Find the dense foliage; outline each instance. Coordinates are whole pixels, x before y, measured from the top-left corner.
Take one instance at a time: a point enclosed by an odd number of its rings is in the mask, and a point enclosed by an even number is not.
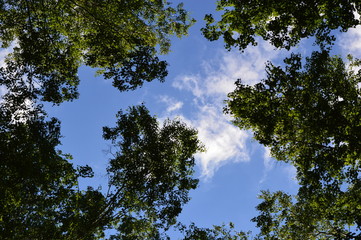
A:
[[[218,22],[210,15],[205,16],[207,24],[202,33],[210,40],[216,40],[223,35],[226,48],[237,47],[242,51],[250,44],[256,45],[256,36],[268,41],[276,48],[284,48],[289,50],[303,39],[313,37],[320,50],[312,52],[311,56],[303,59],[301,55],[292,53],[290,57],[286,58],[282,67],[268,63],[266,67],[267,78],[252,86],[245,85],[240,78],[236,83],[236,89],[230,93],[225,112],[234,117],[233,123],[242,129],[248,129],[252,131],[256,140],[270,149],[273,157],[277,160],[292,164],[297,169],[297,179],[300,186],[297,196],[292,196],[280,191],[273,193],[264,190],[260,196],[264,201],[257,206],[260,216],[253,218],[260,230],[258,238],[265,239],[361,239],[361,226],[360,149],[360,125],[361,101],[360,86],[361,82],[360,61],[349,56],[348,63],[339,56],[332,56],[330,52],[336,39],[334,30],[346,31],[350,28],[359,25],[358,13],[360,9],[360,3],[356,1],[325,1],[321,0],[303,1],[261,1],[255,0],[245,1],[219,0],[217,9],[224,12]]]
[[[80,190],[78,179],[95,176],[90,166],[72,166],[70,154],[64,154],[59,150],[60,138],[60,121],[47,115],[40,102],[46,101],[56,104],[78,97],[77,87],[79,82],[77,71],[81,65],[93,67],[107,79],[113,78],[113,85],[121,91],[134,89],[142,85],[144,81],[165,80],[167,63],[159,59],[157,55],[167,53],[170,46],[170,35],[182,37],[193,22],[181,5],[174,7],[168,2],[162,0],[136,1],[82,1],[75,0],[51,1],[1,1],[0,6],[0,39],[2,48],[12,48],[0,70],[0,87],[5,90],[0,103],[0,196],[0,239],[104,239],[106,229],[113,229],[111,239],[158,239],[170,226],[174,225],[183,205],[189,200],[188,192],[197,186],[198,180],[192,178],[195,152],[203,151],[203,146],[198,142],[196,130],[188,127],[179,120],[167,120],[161,128],[155,117],[151,116],[145,106],[130,108],[128,113],[119,112],[117,126],[113,128],[104,127],[104,139],[111,140],[116,151],[108,167],[109,179],[107,192],[90,187]]]
[[[180,226],[180,230],[184,233],[184,237],[183,240],[196,240],[194,239],[205,240],[244,240],[248,239],[249,235],[249,233],[235,231],[233,223],[230,223],[229,226],[222,224],[224,225],[218,226],[213,226],[213,228],[203,228],[197,227],[194,223],[187,227],[185,226]]]
[[[272,156],[279,160],[291,163],[297,170],[297,178],[301,186],[298,193],[296,205],[291,207],[292,201],[288,200],[287,206],[274,206],[293,213],[288,215],[280,212],[280,224],[271,224],[271,218],[261,215],[255,219],[262,228],[263,232],[272,231],[276,232],[278,237],[294,239],[301,231],[304,235],[304,239],[311,239],[310,234],[314,235],[314,239],[319,239],[317,232],[325,232],[323,228],[325,224],[336,232],[326,231],[330,235],[342,234],[345,226],[354,226],[361,229],[360,200],[361,187],[360,170],[360,153],[361,99],[360,94],[361,72],[347,69],[341,57],[330,57],[327,51],[322,52],[315,52],[307,59],[303,69],[300,55],[294,55],[285,60],[285,69],[268,64],[267,69],[267,78],[253,86],[244,86],[241,81],[237,81],[237,87],[235,91],[229,94],[228,106],[227,110],[234,115],[234,123],[241,128],[252,129],[256,140],[270,148]],[[262,208],[269,205],[263,202],[258,209],[264,212],[275,210]],[[279,225],[286,220],[287,235]],[[361,62],[353,61],[350,68],[359,66]],[[281,203],[284,196],[280,193],[275,195]]]
[[[49,119],[41,106],[33,103],[29,100],[27,94],[23,95],[19,92],[8,91],[0,105],[0,145],[1,173],[0,190],[1,194],[0,207],[0,239],[71,239],[78,238],[85,231],[84,224],[94,218],[98,213],[105,199],[100,192],[89,189],[83,192],[77,189],[77,177],[85,177],[89,171],[88,167],[80,167],[76,170],[69,161],[72,156],[63,154],[57,149],[60,142],[60,122],[54,118]],[[93,235],[97,234],[97,229],[90,229]]]
[[[33,1],[23,0],[19,1],[1,1],[0,6],[0,37],[1,47],[9,47],[12,43],[15,44],[14,51],[6,58],[11,66],[10,74],[19,74],[26,78],[29,84],[37,84],[37,94],[41,96],[43,100],[58,103],[78,97],[77,87],[79,82],[77,74],[78,68],[82,65],[96,68],[108,79],[113,79],[113,85],[122,91],[134,89],[142,85],[144,81],[151,81],[155,79],[163,81],[167,73],[166,67],[167,63],[158,58],[157,53],[165,53],[169,52],[170,42],[169,37],[173,35],[181,36],[186,34],[189,27],[193,21],[188,18],[187,12],[183,9],[181,4],[175,7],[163,0],[143,0],[127,1],[113,0],[109,1],[89,0],[59,0]]]
[[[115,149],[118,149],[110,163],[108,169],[110,176],[110,186],[115,189],[107,196],[111,199],[108,203],[106,211],[119,218],[119,239],[159,239],[159,229],[167,229],[176,223],[176,218],[181,211],[183,204],[189,201],[188,194],[189,190],[196,188],[198,180],[192,178],[195,161],[193,156],[196,152],[204,150],[197,138],[197,132],[178,120],[166,120],[160,129],[156,118],[151,116],[145,107],[142,105],[137,107],[131,107],[126,115],[119,111],[117,126],[113,128],[104,127],[104,139],[112,140]]]
[[[272,0],[268,1],[258,0],[219,0],[217,3],[217,10],[224,12],[219,22],[210,14],[205,17],[207,23],[205,28],[203,28],[203,33],[206,38],[212,41],[223,37],[226,48],[237,47],[243,51],[249,44],[256,45],[256,35],[268,41],[277,48],[285,48],[289,49],[294,46],[303,38],[315,36],[319,43],[325,42],[330,44],[334,38],[330,33],[333,30],[338,29],[344,31],[359,24],[359,19],[355,19],[355,14],[360,12],[361,6],[359,1],[337,0],[333,1],[327,0]]]
[[[234,226],[216,226],[212,229],[198,227],[193,224],[187,227],[177,222],[177,217],[189,199],[188,192],[197,186],[198,180],[193,178],[194,153],[205,150],[197,138],[197,131],[187,126],[179,120],[166,120],[161,126],[144,105],[129,108],[127,112],[118,112],[116,126],[103,128],[104,139],[110,141],[112,157],[107,168],[109,179],[107,190],[89,188],[79,189],[79,178],[93,177],[94,173],[89,166],[72,166],[71,156],[60,151],[60,121],[47,115],[40,102],[47,101],[56,104],[77,98],[79,79],[77,73],[80,66],[85,65],[94,68],[107,79],[113,79],[113,85],[121,91],[132,90],[154,79],[163,81],[167,74],[167,63],[157,55],[169,52],[171,35],[184,36],[193,22],[181,5],[175,6],[165,0],[90,0],[63,0],[27,1],[21,0],[0,2],[0,39],[2,48],[12,48],[0,70],[0,87],[7,90],[0,103],[0,239],[104,239],[106,230],[112,229],[109,239],[167,239],[167,229],[176,225],[186,239],[247,239],[249,234],[233,231]],[[357,17],[361,7],[359,1],[297,0],[219,0],[216,8],[224,13],[218,22],[212,15],[205,15],[206,25],[202,30],[205,37],[212,41],[223,37],[227,50],[236,47],[243,51],[249,44],[256,45],[259,38],[268,41],[276,48],[292,49],[304,38],[313,37],[320,48],[304,60],[300,54],[291,54],[280,67],[268,62],[266,69],[267,77],[255,85],[249,86],[237,79],[235,90],[229,94],[225,111],[234,117],[234,124],[240,128],[253,131],[255,139],[270,149],[274,158],[296,166],[300,187],[297,195],[292,196],[281,191],[274,192],[262,191],[260,198],[264,200],[256,207],[261,214],[252,219],[261,230],[256,239],[361,239],[361,181],[360,177],[361,121],[361,80],[360,61],[350,56],[347,62],[339,56],[332,56],[330,51],[335,40],[334,30],[345,31],[360,24]]]
[[[194,163],[194,153],[204,150],[197,138],[197,132],[178,120],[167,120],[160,129],[156,118],[151,116],[145,106],[131,107],[128,114],[119,113],[117,128],[104,128],[104,138],[112,141],[116,150],[108,168],[110,179],[107,193],[91,188],[80,190],[77,183],[79,177],[93,177],[92,170],[87,166],[81,166],[75,169],[69,161],[69,155],[62,154],[57,148],[60,142],[60,130],[59,121],[54,118],[47,120],[40,106],[23,107],[22,112],[13,113],[5,101],[1,106],[1,134],[0,143],[1,171],[0,232],[1,239],[96,239],[104,237],[104,230],[108,228],[118,230],[118,234],[111,239],[156,239],[160,237],[162,229],[166,230],[176,223],[176,218],[184,205],[189,200],[188,191],[197,187],[198,180],[192,178]],[[19,119],[13,119],[20,114]]]

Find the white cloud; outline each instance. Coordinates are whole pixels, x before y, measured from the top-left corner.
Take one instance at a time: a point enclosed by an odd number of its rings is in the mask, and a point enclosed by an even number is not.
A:
[[[180,109],[183,107],[183,102],[177,100],[171,97],[167,96],[161,96],[159,100],[167,105],[166,113],[171,113]]]
[[[191,75],[189,76],[182,76],[177,79],[178,80],[173,83],[173,87],[177,88],[181,90],[186,90],[191,91],[194,96],[198,98],[201,98],[204,93],[204,91],[200,88],[199,84],[201,80],[199,75]]]
[[[206,178],[212,177],[215,171],[221,166],[229,162],[249,161],[250,159],[246,146],[246,142],[249,138],[249,136],[246,132],[239,129],[231,124],[217,107],[209,105],[199,106],[199,112],[194,120],[191,121],[198,130],[199,139],[206,145],[206,152],[198,154],[197,158],[202,170],[202,176]]]
[[[345,54],[351,54],[356,57],[360,58],[361,56],[361,26],[357,26],[356,28],[351,28],[345,33],[340,34],[340,35],[338,43],[342,50]],[[356,17],[358,20],[361,16],[356,13]]]
[[[207,151],[198,155],[197,158],[199,164],[204,178],[208,178],[212,177],[216,170],[225,164],[230,162],[249,161],[250,157],[246,144],[250,138],[250,134],[234,126],[230,121],[229,117],[223,114],[222,110],[224,106],[223,101],[227,98],[227,94],[235,89],[234,82],[240,77],[246,84],[252,85],[260,81],[264,76],[265,62],[279,56],[279,52],[275,53],[272,47],[266,44],[261,44],[257,47],[250,47],[244,53],[234,52],[218,52],[213,59],[208,59],[202,63],[200,72],[192,75],[188,75],[178,76],[173,84],[175,88],[188,91],[193,95],[196,111],[190,118],[184,119],[198,129],[200,139],[205,145]]]
[[[274,164],[274,163],[271,156],[271,151],[269,147],[265,147],[264,150],[264,166],[267,171],[271,170],[273,168]]]
[[[261,184],[265,183],[267,180],[268,175],[271,171],[275,169],[280,170],[285,173],[285,174],[288,180],[289,179],[292,184],[298,184],[296,177],[297,171],[295,167],[291,164],[283,162],[280,162],[273,158],[271,154],[271,149],[268,147],[263,147],[264,151],[263,158],[263,173],[262,177],[259,182]]]
[[[286,164],[288,165],[283,168],[283,169],[285,173],[286,173],[289,178],[289,179],[293,180],[294,183],[298,184],[298,182],[296,178],[297,174],[297,170],[296,167],[290,164]]]
[[[3,102],[3,97],[7,92],[7,88],[4,86],[0,86],[0,103]]]
[[[215,97],[220,96],[224,99],[228,93],[235,89],[234,82],[240,77],[244,83],[252,85],[260,81],[264,76],[265,62],[276,57],[275,51],[273,49],[269,44],[265,43],[260,45],[257,47],[249,47],[244,53],[218,51],[213,59],[208,59],[202,63],[202,73],[198,73],[193,75],[189,75],[179,76],[173,84],[174,87],[183,90],[189,90],[196,98],[204,100],[205,97]]]
[[[264,147],[263,161],[264,167],[263,171],[263,175],[260,181],[259,182],[261,185],[266,179],[269,171],[270,172],[272,170],[275,164],[275,160],[271,157],[271,151],[269,147]]]
[[[163,116],[158,121],[163,122],[167,117],[172,118],[179,118],[188,125],[198,129],[198,136],[201,142],[205,145],[206,151],[196,155],[197,163],[201,169],[201,177],[206,180],[211,178],[216,171],[220,167],[229,162],[236,162],[249,161],[250,159],[246,143],[250,136],[246,131],[241,130],[230,123],[230,120],[222,112],[222,107],[218,104],[209,104],[205,105],[200,104],[196,105],[197,111],[189,118],[178,113],[168,111],[169,105]],[[167,96],[164,96],[160,99],[169,99],[173,99]]]
[[[0,67],[4,67],[5,65],[5,58],[8,54],[12,52],[12,48],[8,48],[0,50]]]

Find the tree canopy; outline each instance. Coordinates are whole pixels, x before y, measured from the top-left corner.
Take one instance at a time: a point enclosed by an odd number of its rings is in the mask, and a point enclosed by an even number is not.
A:
[[[358,86],[361,81],[361,72],[355,72],[346,68],[343,60],[339,57],[332,57],[325,51],[323,52],[313,52],[312,56],[306,60],[304,70],[302,66],[300,55],[294,55],[285,60],[286,65],[284,70],[269,63],[267,67],[267,78],[254,86],[244,86],[240,80],[236,82],[237,86],[236,90],[229,94],[228,106],[227,111],[233,114],[235,124],[240,127],[252,129],[255,139],[270,148],[273,156],[279,160],[290,162],[296,166],[305,178],[303,181],[309,183],[320,180],[328,182],[340,175],[341,180],[349,176],[344,175],[343,169],[350,167],[356,172],[359,167],[358,163],[359,153],[359,141],[361,105],[360,91]],[[351,66],[359,66],[359,61],[352,61]]]
[[[96,68],[106,79],[113,79],[113,85],[122,91],[134,89],[142,85],[144,81],[151,81],[155,79],[163,81],[167,73],[166,67],[167,63],[159,59],[157,55],[168,52],[170,45],[170,36],[175,35],[179,37],[186,34],[189,27],[193,22],[180,4],[174,8],[169,2],[161,0],[123,1],[116,0],[106,1],[60,0],[49,0],[45,1],[3,1],[0,5],[0,37],[1,47],[8,47],[15,42],[14,51],[7,56],[8,68],[8,74],[21,75],[26,79],[28,84],[36,86],[36,94],[41,96],[42,100],[57,103],[78,97],[77,87],[79,82],[77,73],[79,66],[84,65]],[[1,84],[7,85],[3,80]]]
[[[248,233],[234,231],[234,226],[216,226],[212,229],[197,227],[194,223],[187,227],[176,220],[189,198],[189,191],[197,187],[198,180],[193,177],[195,161],[194,154],[205,150],[197,137],[197,131],[178,119],[165,121],[162,126],[144,105],[130,107],[126,112],[118,111],[116,126],[103,128],[103,138],[111,143],[109,164],[107,169],[108,189],[79,188],[79,179],[95,176],[90,166],[73,166],[70,155],[60,151],[61,136],[60,121],[47,115],[41,103],[46,102],[57,104],[78,98],[78,68],[84,65],[93,68],[106,79],[113,79],[113,86],[122,91],[133,90],[152,80],[164,81],[167,74],[167,63],[158,57],[170,51],[170,37],[186,35],[193,22],[181,4],[174,6],[166,0],[59,0],[29,1],[20,0],[0,2],[0,47],[14,49],[6,57],[4,66],[0,66],[0,87],[6,88],[0,106],[0,239],[104,239],[106,230],[112,230],[109,239],[168,239],[167,230],[174,225],[184,234],[184,239],[248,239]],[[261,192],[262,202],[256,207],[260,214],[252,219],[261,230],[256,239],[361,239],[361,181],[360,177],[361,121],[361,69],[361,60],[330,55],[335,39],[334,30],[345,31],[360,24],[358,17],[361,7],[359,1],[295,0],[262,1],[258,0],[219,0],[216,9],[224,12],[219,22],[210,14],[205,17],[206,25],[202,30],[205,37],[212,41],[223,37],[226,49],[236,47],[243,51],[250,45],[256,45],[259,38],[268,41],[277,48],[290,49],[305,38],[313,37],[320,48],[305,58],[293,52],[280,67],[268,62],[266,68],[266,78],[251,86],[244,84],[241,79],[236,81],[236,89],[227,96],[225,111],[234,118],[233,123],[240,128],[251,130],[256,140],[270,149],[273,158],[296,166],[299,189],[295,197],[280,191],[272,193],[266,190]]]
[[[360,121],[360,91],[361,73],[359,69],[360,61],[349,55],[347,63],[341,56],[332,56],[330,52],[336,39],[332,31],[337,29],[343,31],[360,24],[356,14],[361,10],[358,2],[348,1],[221,1],[216,5],[223,14],[218,22],[210,15],[205,16],[207,24],[202,33],[210,40],[216,40],[223,35],[226,48],[237,47],[242,51],[250,44],[257,45],[256,36],[268,41],[277,48],[285,48],[289,50],[304,38],[313,37],[320,48],[304,59],[300,54],[291,53],[291,57],[285,58],[283,66],[276,66],[269,62],[266,66],[266,78],[253,86],[245,85],[241,79],[236,81],[236,89],[227,96],[225,112],[233,117],[233,123],[241,129],[248,129],[252,131],[256,140],[270,149],[273,158],[292,164],[297,169],[297,179],[300,186],[297,196],[292,196],[281,191],[273,192],[263,191],[259,197],[264,201],[257,206],[260,215],[252,219],[260,229],[259,239],[357,239],[361,238],[360,205]]]
[[[325,44],[331,43],[334,38],[330,33],[333,30],[338,29],[346,32],[349,28],[357,26],[360,22],[355,15],[361,11],[360,1],[350,1],[338,0],[334,1],[324,0],[307,0],[303,1],[295,0],[273,0],[269,1],[257,0],[219,0],[217,3],[217,10],[224,12],[219,22],[210,14],[206,15],[205,19],[207,24],[203,29],[203,33],[206,38],[213,41],[223,37],[226,48],[236,47],[243,51],[249,44],[257,45],[256,37],[259,36],[263,39],[268,41],[277,48],[284,48],[289,49],[294,46],[303,38],[314,36],[317,38],[317,42]]]
[[[203,151],[203,147],[197,138],[197,131],[188,127],[179,120],[166,120],[160,129],[156,118],[151,116],[145,106],[141,105],[137,107],[131,107],[128,114],[119,111],[117,126],[112,128],[104,127],[104,139],[111,140],[117,150],[110,162],[108,169],[110,176],[110,186],[114,186],[113,192],[109,194],[110,200],[107,207],[116,211],[110,213],[120,217],[118,226],[119,232],[119,239],[156,239],[160,237],[159,229],[167,229],[172,225],[176,224],[176,218],[181,211],[183,204],[189,201],[188,194],[189,190],[197,188],[198,180],[192,177],[195,162],[193,156],[196,152]]]
[[[144,105],[130,108],[128,113],[119,112],[117,126],[113,128],[104,127],[104,138],[112,141],[115,151],[109,165],[109,188],[107,192],[89,187],[85,191],[78,188],[79,177],[92,177],[93,173],[90,167],[86,166],[73,167],[69,160],[70,156],[62,154],[57,148],[60,142],[60,128],[58,119],[46,120],[46,116],[39,106],[27,110],[22,119],[10,119],[17,115],[8,111],[10,107],[5,107],[6,101],[2,105],[0,124],[1,188],[0,235],[2,239],[99,239],[104,237],[104,230],[113,229],[119,232],[110,239],[159,239],[162,234],[161,229],[167,230],[171,226],[177,223],[176,219],[185,203],[189,200],[188,191],[197,187],[198,180],[192,178],[194,163],[194,154],[199,151],[203,151],[203,147],[197,138],[197,132],[178,120],[168,120],[160,127],[155,117],[151,116]]]
[[[253,86],[246,86],[239,80],[235,91],[229,94],[228,106],[225,110],[234,116],[234,123],[241,128],[250,129],[254,132],[255,139],[270,148],[272,156],[279,160],[291,163],[297,170],[297,178],[301,186],[294,206],[289,196],[279,193],[272,194],[268,193],[263,194],[264,202],[257,207],[264,213],[254,219],[268,237],[269,231],[281,238],[302,239],[318,239],[322,232],[327,232],[324,236],[351,236],[352,232],[345,231],[346,226],[356,226],[360,231],[361,225],[360,206],[359,202],[360,192],[360,140],[360,124],[361,102],[359,85],[361,81],[361,72],[351,70],[361,64],[358,60],[352,60],[348,70],[342,59],[336,56],[330,56],[327,51],[313,53],[303,66],[300,55],[293,55],[285,60],[286,65],[284,69],[269,63],[267,67],[267,78]],[[277,224],[273,224],[269,214],[280,211]],[[304,237],[296,238],[301,232]],[[278,206],[274,201],[279,201]],[[329,231],[324,230],[325,226]]]
[[[167,74],[167,63],[159,59],[157,55],[168,53],[170,46],[170,36],[182,37],[193,23],[181,4],[174,6],[166,1],[81,1],[75,0],[51,1],[3,1],[0,5],[0,39],[2,48],[12,48],[12,52],[6,56],[4,65],[0,66],[0,86],[6,90],[0,102],[0,171],[1,175],[0,188],[0,239],[104,239],[106,229],[114,229],[110,239],[159,239],[165,230],[174,225],[183,205],[189,200],[188,192],[197,186],[198,180],[193,178],[194,154],[204,149],[197,137],[197,131],[187,126],[179,120],[167,120],[161,128],[156,118],[152,116],[144,105],[130,108],[128,113],[119,112],[117,127],[104,127],[104,138],[111,141],[116,151],[110,161],[108,171],[109,179],[107,192],[90,187],[80,190],[78,181],[82,178],[95,176],[90,166],[72,166],[71,155],[62,153],[59,147],[61,142],[60,121],[47,115],[41,103],[45,101],[58,104],[78,97],[78,67],[85,65],[94,68],[107,79],[113,79],[113,85],[121,91],[132,90],[140,86],[146,81],[158,79],[162,82]]]
[[[0,190],[1,194],[0,207],[0,238],[5,239],[62,239],[77,238],[80,232],[84,230],[84,225],[80,224],[90,218],[94,218],[102,204],[103,196],[97,191],[89,190],[80,192],[76,187],[78,178],[86,176],[87,167],[80,167],[76,170],[69,161],[71,156],[62,153],[58,148],[60,141],[60,122],[54,118],[48,119],[41,106],[25,102],[24,96],[8,93],[0,105],[0,145],[1,173]],[[92,202],[97,203],[96,205],[88,204]]]

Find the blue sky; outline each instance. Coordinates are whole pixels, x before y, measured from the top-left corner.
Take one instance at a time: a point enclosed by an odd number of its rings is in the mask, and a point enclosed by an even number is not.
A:
[[[117,111],[144,102],[153,114],[158,116],[160,120],[177,117],[198,129],[200,138],[207,148],[207,152],[197,155],[196,176],[201,179],[199,188],[191,193],[192,200],[184,208],[179,220],[185,223],[195,222],[199,227],[209,227],[232,221],[239,230],[254,230],[254,224],[249,220],[257,215],[255,207],[260,201],[256,198],[262,189],[281,190],[291,193],[297,192],[297,184],[294,178],[295,173],[294,168],[284,163],[273,161],[267,150],[252,139],[252,133],[238,129],[230,123],[230,118],[221,112],[228,92],[234,90],[234,82],[239,78],[249,84],[254,84],[264,77],[265,62],[269,60],[279,65],[289,53],[276,50],[267,43],[261,41],[257,47],[250,47],[242,54],[236,50],[229,52],[224,50],[222,40],[215,42],[209,42],[200,34],[200,28],[204,26],[203,17],[206,13],[214,12],[215,1],[202,0],[192,1],[186,0],[185,6],[198,21],[190,30],[189,36],[181,39],[173,39],[172,52],[162,57],[169,62],[169,74],[165,83],[154,82],[146,83],[143,87],[132,92],[121,93],[111,85],[111,81],[95,76],[93,69],[82,67],[79,73],[81,81],[79,88],[80,96],[78,100],[53,107],[47,104],[47,110],[50,116],[55,116],[61,120],[63,137],[61,149],[65,152],[73,155],[75,164],[90,164],[96,173],[96,178],[82,184],[90,184],[96,187],[106,182],[105,168],[109,158],[109,144],[102,139],[102,126],[115,126]],[[352,51],[355,56],[361,56],[361,31],[356,29],[342,35],[336,48],[342,56]],[[292,50],[309,54],[309,42],[305,41]]]
[[[80,98],[72,102],[48,108],[49,115],[58,117],[62,122],[62,150],[73,155],[75,164],[91,164],[96,174],[96,179],[83,183],[98,186],[106,181],[105,168],[109,157],[109,144],[102,139],[102,126],[114,126],[116,111],[144,102],[153,115],[157,115],[160,120],[177,117],[198,129],[200,138],[207,148],[207,152],[197,155],[196,176],[201,179],[199,188],[191,193],[192,200],[184,208],[179,220],[185,223],[195,222],[199,227],[209,227],[233,221],[238,229],[253,230],[255,225],[249,220],[257,214],[255,207],[259,201],[257,197],[261,189],[277,190],[282,189],[293,193],[298,187],[293,179],[294,173],[293,169],[283,163],[275,163],[267,154],[267,150],[253,140],[250,132],[242,131],[230,123],[230,118],[224,115],[222,111],[227,93],[233,90],[235,80],[241,78],[249,84],[254,84],[264,76],[264,67],[267,60],[279,60],[280,53],[274,51],[272,47],[264,43],[257,47],[252,47],[242,54],[237,51],[228,52],[224,50],[222,41],[209,42],[200,34],[200,28],[204,26],[203,15],[214,11],[216,5],[210,0],[185,1],[185,6],[198,21],[190,30],[189,36],[181,39],[174,38],[170,54],[161,57],[169,62],[169,74],[165,83],[153,82],[145,84],[142,88],[132,92],[121,93],[111,85],[111,81],[96,77],[93,70],[85,67],[80,70],[81,83],[79,87]]]

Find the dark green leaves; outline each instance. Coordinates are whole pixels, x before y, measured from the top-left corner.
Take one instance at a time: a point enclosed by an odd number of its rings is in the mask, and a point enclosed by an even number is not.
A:
[[[268,63],[266,68],[267,78],[252,86],[245,86],[241,80],[236,81],[236,90],[229,94],[225,111],[234,116],[234,124],[241,128],[253,131],[255,139],[271,149],[271,154],[275,159],[287,162],[296,167],[300,189],[295,198],[280,191],[273,193],[263,191],[261,197],[264,201],[256,207],[261,214],[253,220],[261,230],[259,237],[263,239],[360,239],[360,178],[361,100],[360,93],[361,71],[355,72],[351,67],[360,67],[360,61],[351,59],[348,64],[339,56],[330,56],[331,47],[336,39],[334,30],[346,31],[359,25],[360,1],[341,1],[313,0],[302,1],[290,0],[272,1],[252,0],[220,0],[217,4],[217,10],[224,12],[219,21],[211,15],[205,15],[206,25],[202,30],[205,37],[212,41],[223,37],[226,49],[237,48],[242,52],[249,45],[256,45],[259,37],[271,43],[274,47],[289,49],[305,38],[314,37],[321,51],[312,52],[312,56],[303,61],[300,55],[294,54],[284,60],[285,67],[278,66]]]
[[[360,239],[359,224],[357,228],[350,228],[354,224],[349,219],[357,219],[355,215],[347,217],[348,212],[340,210],[346,206],[334,200],[338,198],[344,198],[340,195],[336,197],[324,194],[319,191],[313,193],[313,197],[308,196],[303,196],[300,192],[296,198],[295,198],[281,191],[271,193],[268,191],[263,191],[260,197],[264,201],[257,206],[260,215],[252,219],[260,229],[260,235],[261,239],[334,239]],[[358,205],[353,203],[355,208]]]
[[[315,36],[319,44],[329,44],[335,39],[329,32],[336,29],[344,31],[359,24],[359,20],[355,18],[354,12],[360,11],[360,3],[357,1],[346,1],[310,0],[306,1],[290,0],[274,0],[270,1],[256,0],[220,0],[217,4],[217,10],[224,12],[220,20],[216,22],[212,15],[207,15],[205,19],[207,23],[206,27],[202,29],[204,36],[211,41],[216,40],[223,36],[226,48],[236,47],[243,51],[249,44],[256,45],[255,37],[259,36],[268,41],[277,48],[284,48],[288,49],[298,43],[300,39]]]
[[[8,107],[2,108],[0,122],[0,154],[1,164],[0,169],[1,181],[0,192],[2,196],[0,203],[0,223],[1,235],[3,239],[38,237],[46,239],[98,239],[104,237],[105,228],[113,228],[119,232],[114,239],[135,239],[158,238],[163,234],[161,230],[166,230],[176,223],[176,218],[182,210],[182,206],[189,201],[188,191],[196,188],[198,180],[193,178],[194,154],[204,149],[197,138],[197,132],[178,120],[166,120],[161,128],[155,117],[151,117],[144,105],[130,108],[126,115],[119,111],[117,126],[113,128],[104,128],[104,139],[112,140],[114,147],[118,150],[111,161],[108,169],[110,191],[106,194],[92,188],[80,191],[77,187],[78,177],[93,177],[94,173],[89,166],[82,166],[75,170],[69,162],[70,158],[56,149],[60,142],[60,127],[57,119],[46,120],[40,106],[28,109],[23,108],[24,114],[15,120],[13,111],[20,111]],[[6,106],[6,102],[1,106]]]
[[[249,239],[249,233],[235,231],[233,223],[230,223],[229,226],[228,226],[224,224],[220,226],[213,226],[213,228],[203,228],[197,227],[193,222],[189,227],[183,226],[180,227],[180,230],[184,233],[184,237],[183,240],[192,240],[196,239],[203,240],[221,240],[219,239],[226,240],[244,240]]]
[[[300,56],[295,55],[285,60],[286,66],[284,70],[271,64],[267,65],[267,78],[254,86],[245,86],[238,80],[237,89],[229,95],[227,111],[235,116],[235,124],[242,128],[249,128],[253,130],[257,140],[271,148],[272,154],[279,160],[290,161],[305,175],[316,170],[320,179],[327,181],[336,176],[340,176],[343,168],[350,165],[354,169],[359,162],[355,160],[361,157],[356,149],[360,148],[358,139],[361,112],[359,90],[360,75],[346,69],[340,57],[330,57],[327,52],[314,52],[311,58],[307,59],[305,70],[302,69]],[[314,178],[304,176],[310,181]]]
[[[48,118],[38,101],[47,101],[56,104],[77,98],[79,94],[77,88],[79,83],[78,70],[82,64],[94,68],[107,79],[113,79],[113,85],[121,91],[133,90],[157,78],[162,83],[167,75],[167,63],[159,59],[158,55],[168,53],[170,48],[170,36],[180,37],[186,34],[193,21],[180,3],[177,7],[164,0],[105,1],[101,0],[68,0],[22,1],[1,1],[0,6],[0,35],[1,47],[15,46],[12,53],[6,56],[5,65],[0,68],[0,86],[8,90],[2,98],[0,114],[0,196],[0,239],[104,239],[104,229],[112,228],[120,232],[113,239],[158,239],[162,236],[161,229],[165,230],[175,223],[183,205],[189,200],[188,191],[197,187],[198,180],[193,178],[194,154],[204,149],[197,139],[197,132],[178,120],[168,120],[160,128],[155,117],[151,116],[144,106],[131,108],[128,114],[119,113],[117,127],[104,129],[104,138],[113,141],[114,147],[118,149],[108,168],[109,176],[109,191],[105,193],[89,187],[85,190],[79,190],[78,178],[95,176],[93,170],[87,165],[74,169],[70,161],[72,156],[63,154],[58,149],[60,142],[60,121]]]
[[[349,226],[361,227],[359,210],[360,188],[360,143],[361,109],[360,86],[361,78],[360,71],[355,72],[351,69],[360,65],[359,61],[351,60],[348,69],[341,58],[337,56],[331,57],[327,51],[313,52],[311,57],[307,58],[303,68],[300,55],[294,55],[286,59],[284,68],[275,66],[270,63],[267,66],[267,78],[253,86],[246,86],[238,79],[236,90],[229,94],[226,111],[234,116],[234,123],[241,128],[250,129],[254,132],[254,136],[258,141],[271,149],[272,156],[279,160],[288,162],[296,167],[300,188],[295,200],[281,192],[271,194],[265,191],[262,195],[264,202],[257,207],[262,214],[254,218],[261,230],[261,235],[271,239],[275,237],[283,239],[307,239],[329,239],[330,236],[342,239],[351,239],[359,233],[345,229]]]
[[[114,78],[114,85],[121,91],[134,89],[141,86],[144,81],[151,81],[155,79],[163,81],[167,74],[165,62],[158,59],[157,55],[168,53],[170,46],[170,38],[173,34],[179,37],[187,34],[188,29],[194,21],[190,19],[181,4],[176,7],[165,1],[120,1],[116,0],[104,1],[63,0],[59,1],[6,1],[0,4],[0,40],[4,48],[8,46],[15,40],[17,44],[13,53],[8,56],[8,60],[11,69],[3,69],[2,71],[21,73],[27,80],[27,84],[38,89],[36,94],[44,100],[58,104],[78,97],[77,87],[79,82],[77,72],[80,65],[86,65],[98,69],[100,73],[105,73],[105,78]]]
[[[115,186],[116,191],[112,195],[114,207],[118,209],[120,223],[121,235],[140,237],[143,232],[131,227],[137,222],[142,221],[141,227],[147,226],[155,232],[158,227],[166,228],[175,223],[175,218],[180,212],[184,203],[188,202],[188,190],[196,188],[198,180],[192,178],[194,162],[193,154],[204,149],[196,137],[197,132],[178,120],[166,120],[161,128],[155,117],[151,116],[145,106],[131,107],[128,113],[119,112],[117,126],[113,128],[104,127],[104,138],[112,141],[116,151],[108,169],[111,179],[111,184]]]
[[[103,74],[106,79],[113,79],[113,86],[117,88],[121,91],[133,90],[140,86],[142,86],[145,81],[149,82],[154,79],[158,79],[163,83],[168,73],[166,69],[167,65],[166,61],[160,61],[158,57],[156,57],[154,49],[148,48],[142,48],[130,54],[128,58],[122,60],[122,67],[109,67]]]
[[[46,121],[44,116],[36,106],[32,109],[21,108],[15,109],[15,113],[2,102],[0,114],[0,192],[1,196],[0,205],[0,235],[2,239],[48,238],[57,238],[62,234],[62,230],[56,226],[62,222],[61,218],[69,213],[62,207],[73,194],[72,188],[76,183],[76,179],[75,172],[68,160],[61,152],[57,151],[56,147],[59,143],[60,130],[59,123],[56,119],[51,119]],[[15,117],[17,113],[22,115],[18,118]],[[76,212],[77,208],[72,210]]]

